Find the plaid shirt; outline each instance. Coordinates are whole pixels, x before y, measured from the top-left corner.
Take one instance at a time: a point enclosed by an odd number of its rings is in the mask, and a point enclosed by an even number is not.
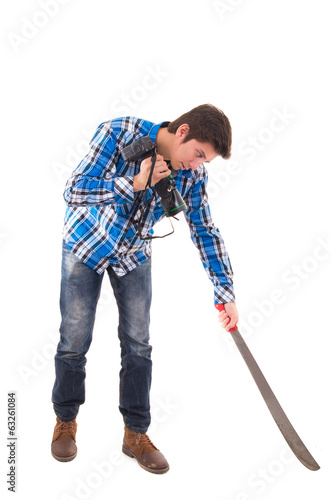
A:
[[[141,240],[137,231],[137,225],[143,208],[135,202],[140,192],[133,192],[133,178],[139,173],[141,160],[125,162],[120,154],[124,147],[147,134],[154,143],[160,127],[167,126],[169,122],[154,124],[148,121],[133,117],[122,117],[100,124],[90,142],[90,150],[73,172],[65,187],[64,198],[67,204],[63,235],[69,249],[83,262],[100,274],[110,265],[118,276],[124,275],[151,257],[151,240]],[[221,234],[212,222],[206,189],[207,181],[207,171],[203,164],[196,170],[181,170],[173,172],[177,188],[189,208],[183,213],[189,226],[192,240],[199,251],[203,265],[214,286],[214,303],[220,303],[235,301],[232,280],[232,267]],[[153,225],[165,216],[160,202],[161,198],[158,194],[152,200],[143,216],[142,236],[153,234]],[[153,191],[149,188],[146,193],[148,202]]]

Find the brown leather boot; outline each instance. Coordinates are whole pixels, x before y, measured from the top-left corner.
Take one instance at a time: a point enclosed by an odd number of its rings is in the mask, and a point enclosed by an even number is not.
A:
[[[51,447],[51,452],[53,457],[57,460],[63,462],[67,462],[72,460],[77,456],[76,436],[77,426],[76,419],[68,422],[63,422],[57,416],[56,420],[57,422],[54,431]]]
[[[162,453],[158,450],[145,433],[137,433],[132,431],[125,426],[125,430],[122,449],[123,453],[130,457],[137,459],[139,465],[144,469],[150,472],[159,474],[167,472],[169,469],[169,465]]]

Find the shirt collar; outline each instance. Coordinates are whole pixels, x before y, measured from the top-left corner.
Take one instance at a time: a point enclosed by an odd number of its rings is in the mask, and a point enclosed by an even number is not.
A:
[[[154,124],[151,128],[148,135],[149,135],[150,139],[155,143],[157,134],[159,129],[164,127],[168,126],[170,122],[169,121],[165,121],[158,124]]]

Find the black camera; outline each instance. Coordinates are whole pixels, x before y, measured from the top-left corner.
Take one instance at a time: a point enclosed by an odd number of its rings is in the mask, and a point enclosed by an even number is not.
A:
[[[168,177],[162,179],[157,183],[155,188],[161,199],[161,203],[164,213],[167,217],[171,217],[187,209],[186,205],[176,187],[175,181],[171,173]],[[152,163],[151,171],[145,189],[146,189],[151,181],[153,171],[156,158],[156,146],[148,136],[141,138],[124,148],[121,153],[124,161],[133,161],[150,157],[154,157]]]
[[[127,146],[123,149],[121,153],[124,161],[135,161],[139,159],[144,159],[153,155],[156,151],[156,146],[148,136],[140,139]]]

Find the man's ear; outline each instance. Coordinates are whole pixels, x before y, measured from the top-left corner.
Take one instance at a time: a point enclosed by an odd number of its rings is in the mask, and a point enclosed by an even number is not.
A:
[[[190,128],[188,124],[183,124],[177,129],[176,133],[176,137],[179,138],[183,139],[188,133]]]

